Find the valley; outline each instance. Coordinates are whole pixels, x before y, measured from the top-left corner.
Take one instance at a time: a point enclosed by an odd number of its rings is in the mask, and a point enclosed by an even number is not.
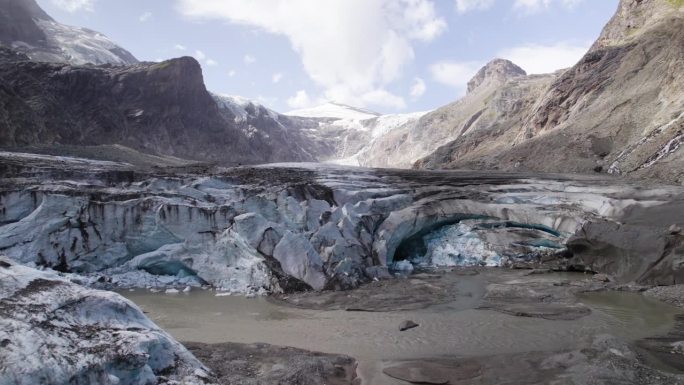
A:
[[[0,0],[0,385],[210,385],[380,385],[401,384],[502,385],[684,385],[684,33],[684,3],[670,0],[620,0],[615,13],[576,64],[547,73],[529,72],[508,58],[450,63],[465,91],[448,103],[410,112],[427,90],[425,80],[416,76],[406,100],[392,93],[396,74],[419,64],[433,38],[447,30],[445,20],[494,11],[495,2],[457,2],[449,17],[439,14],[431,25],[421,23],[438,9],[432,0],[342,3],[335,25],[343,30],[345,8],[384,6],[353,20],[353,44],[338,47],[352,69],[363,40],[387,39],[373,64],[346,79],[345,66],[331,59],[333,70],[319,67],[306,46],[315,43],[315,60],[336,54],[337,29],[325,36],[324,7],[308,6],[321,36],[298,36],[306,27],[278,14],[304,5],[298,1],[247,17],[262,4],[175,1],[136,17],[140,25],[168,18],[169,24],[192,33],[205,28],[244,26],[241,33],[223,37],[227,47],[269,36],[301,57],[307,81],[252,69],[263,61],[286,62],[288,57],[242,55],[240,71],[224,69],[224,80],[251,82],[255,99],[215,91],[217,60],[177,42],[156,61],[141,60],[100,32],[57,22],[34,0]],[[562,12],[570,18],[582,2],[514,2],[498,26]],[[256,89],[265,80],[271,88],[304,84],[328,87],[315,99],[302,90],[287,101],[292,110],[278,113]],[[95,2],[51,2],[69,14],[81,11],[96,21]],[[188,6],[221,10],[204,19],[181,13]],[[370,107],[384,103],[400,106],[385,114]],[[323,95],[365,102],[363,108]],[[385,37],[373,17],[389,24]],[[370,22],[377,36],[360,32]],[[213,20],[237,12],[238,19]]]

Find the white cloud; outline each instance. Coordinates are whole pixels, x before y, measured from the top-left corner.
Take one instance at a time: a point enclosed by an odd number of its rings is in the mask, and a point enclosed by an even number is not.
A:
[[[253,63],[256,62],[256,58],[250,54],[245,54],[243,57],[243,59],[244,63],[248,65]]]
[[[559,6],[570,10],[585,0],[514,0],[512,8],[525,14],[533,14],[550,8],[553,6]],[[492,8],[496,4],[503,4],[507,6],[511,4],[510,0],[455,0],[456,4],[456,9],[459,14],[462,14],[473,11],[484,10]]]
[[[149,20],[152,17],[152,13],[150,12],[144,12],[144,13],[140,15],[138,19],[139,19],[140,22],[145,22]]]
[[[236,75],[236,71],[235,70],[231,70],[228,72],[228,76],[230,77],[234,77]]]
[[[206,55],[203,51],[199,50],[196,50],[194,55],[195,59],[196,59],[201,62],[205,60],[206,59]]]
[[[193,56],[197,61],[206,65],[207,66],[214,66],[218,65],[218,62],[210,58],[201,50],[196,50]]]
[[[481,68],[483,64],[482,62],[470,61],[463,62],[453,61],[441,61],[434,64],[430,67],[430,71],[434,80],[443,84],[455,87],[461,92],[465,91],[468,82],[477,72]]]
[[[283,75],[282,73],[274,73],[272,76],[272,82],[274,83],[278,83],[282,79]]]
[[[462,14],[470,11],[479,10],[483,10],[491,8],[494,4],[494,0],[456,0],[456,8],[458,13]]]
[[[585,0],[562,0],[561,3],[567,8],[573,8],[584,1]]]
[[[52,3],[56,6],[68,12],[72,13],[81,10],[87,11],[91,12],[94,11],[94,6],[95,0],[52,0]]]
[[[187,50],[187,47],[183,45],[179,44],[175,44],[177,45],[174,45],[174,49],[176,50],[183,51]]]
[[[530,12],[535,12],[540,10],[544,8],[548,8],[551,4],[551,0],[515,0],[514,4],[514,8],[521,9]]]
[[[295,95],[287,99],[288,106],[294,109],[306,108],[311,106],[314,104],[308,94],[305,90],[298,90]]]
[[[305,71],[314,82],[323,89],[324,98],[355,105],[370,103],[389,106],[406,104],[399,97],[386,91],[387,86],[401,77],[404,67],[414,59],[413,45],[418,41],[427,42],[442,34],[447,28],[446,21],[436,13],[433,0],[327,0],[324,5],[314,4],[308,0],[177,0],[178,10],[185,15],[197,18],[226,20],[232,23],[256,27],[271,33],[284,36],[289,40],[293,50],[299,54]],[[381,99],[378,95],[385,95],[389,99]]]
[[[585,0],[515,0],[513,8],[521,10],[526,13],[535,13],[549,8],[553,5],[559,5],[567,9],[571,9]]]
[[[426,85],[423,79],[416,77],[410,90],[410,96],[415,99],[416,99],[422,96],[426,91]]]
[[[506,49],[500,52],[497,56],[511,61],[518,65],[530,74],[534,74],[549,73],[561,69],[570,67],[578,62],[582,56],[586,53],[591,44],[589,43],[580,44],[569,42],[561,42],[550,45],[532,44],[527,44]]]

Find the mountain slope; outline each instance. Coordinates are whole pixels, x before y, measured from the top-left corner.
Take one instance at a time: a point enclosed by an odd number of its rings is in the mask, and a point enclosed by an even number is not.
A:
[[[205,88],[199,63],[193,58],[185,57],[158,63],[143,63],[130,66],[76,66],[59,63],[40,63],[31,61],[25,56],[0,47],[0,146],[20,148],[37,145],[123,145],[146,153],[173,156],[187,159],[218,162],[224,164],[311,160],[315,159],[290,142],[264,140],[260,135],[250,135],[247,124],[230,120]],[[285,130],[278,126],[270,126],[272,135]],[[264,120],[259,124],[265,128],[269,122]]]
[[[308,136],[301,130],[307,126],[307,120],[285,116],[273,111],[254,101],[242,97],[211,94],[219,107],[220,114],[229,122],[241,130],[247,138],[251,149],[257,151],[254,155],[268,161],[288,161],[311,162],[333,151],[331,147]]]
[[[684,140],[684,59],[684,8],[666,0],[622,0],[618,10],[592,48],[576,65],[560,74],[538,98],[533,98],[534,108],[521,110],[516,118],[523,124],[505,126],[506,135],[479,140],[476,133],[461,137],[445,145],[414,165],[420,168],[459,168],[520,169],[557,172],[606,172],[653,178],[678,183],[684,183],[684,154],[679,149]]]
[[[138,63],[134,57],[102,35],[90,30],[65,26],[56,22],[40,8],[34,0],[0,0],[0,42],[14,48],[3,48],[0,43],[0,146],[13,149],[31,148],[46,153],[90,153],[102,151],[104,156],[118,158],[133,154],[145,164],[161,159],[160,164],[168,164],[171,157],[225,164],[294,161],[315,161],[320,154],[334,151],[324,144],[313,142],[299,131],[291,128],[303,124],[293,117],[297,124],[291,123],[289,119],[248,100],[211,95],[204,86],[201,68],[195,59],[187,57],[156,63]],[[146,154],[162,155],[166,158],[145,158]],[[175,164],[183,159],[172,159]]]
[[[384,115],[359,108],[333,102],[329,102],[324,104],[310,108],[288,112],[290,126],[296,127],[307,135],[314,143],[327,144],[328,148],[324,151],[319,151],[318,156],[320,160],[332,163],[359,166],[379,167],[388,165],[374,154],[372,149],[376,144],[377,140],[393,132],[415,124],[426,112]]]
[[[137,59],[129,52],[117,45],[104,35],[90,29],[68,26],[57,22],[41,9],[35,0],[0,0],[0,44],[7,46],[26,54],[32,59],[37,61],[60,62],[75,64],[115,64],[120,65],[137,63]]]
[[[525,72],[519,67],[507,60],[495,59],[482,68],[469,83],[467,95],[462,99],[426,114],[414,123],[392,131],[376,139],[369,150],[368,165],[391,167],[410,167],[417,160],[433,152],[436,148],[464,135],[478,135],[478,141],[487,145],[492,144],[491,137],[502,134],[502,128],[521,123],[518,117],[521,110],[529,109],[534,99],[553,79],[553,75],[525,77]],[[488,129],[488,133],[482,133],[483,129]]]

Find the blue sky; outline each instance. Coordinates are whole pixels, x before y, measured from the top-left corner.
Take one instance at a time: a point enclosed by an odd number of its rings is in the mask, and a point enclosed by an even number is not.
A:
[[[283,112],[332,100],[387,113],[429,110],[451,102],[464,94],[467,81],[484,63],[497,56],[510,59],[530,73],[548,72],[573,65],[588,48],[617,8],[618,0],[38,0],[39,4],[58,21],[100,31],[142,60],[156,61],[179,56],[194,56],[202,65],[207,88],[218,93],[248,97]]]

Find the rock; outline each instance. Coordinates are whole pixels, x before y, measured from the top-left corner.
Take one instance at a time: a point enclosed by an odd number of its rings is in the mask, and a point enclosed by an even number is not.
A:
[[[594,274],[592,277],[593,280],[597,282],[602,282],[606,283],[611,281],[611,280],[607,274],[599,273],[598,274]]]
[[[668,233],[671,235],[676,235],[681,234],[682,230],[678,225],[674,224],[668,228]]]
[[[168,288],[170,289],[166,289],[165,292],[167,294],[178,294],[180,291],[174,288]]]
[[[633,281],[643,285],[668,285],[684,283],[684,269],[680,263],[684,255],[684,238],[669,235],[669,229],[673,221],[679,220],[684,209],[684,195],[677,195],[671,200],[660,205],[650,206],[633,205],[629,207],[614,220],[596,219],[586,223],[568,240],[566,244],[572,255],[567,264],[585,266],[588,270],[601,272],[609,275],[615,282],[625,284]]]
[[[402,322],[401,322],[399,326],[399,330],[401,331],[405,331],[419,326],[420,325],[410,320],[406,320]]]
[[[677,285],[663,286],[656,286],[651,288],[644,292],[644,295],[649,296],[668,303],[674,306],[684,308],[684,284],[675,284]]]
[[[214,344],[208,344],[189,342],[185,346],[217,374],[217,382],[224,384],[265,385],[296,384],[319,385],[350,385],[355,384],[357,363],[352,357],[314,352],[288,347],[275,346],[261,343],[253,344],[226,343]]]

